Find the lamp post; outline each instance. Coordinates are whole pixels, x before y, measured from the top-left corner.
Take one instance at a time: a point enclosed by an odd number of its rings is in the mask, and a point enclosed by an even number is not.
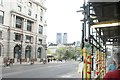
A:
[[[20,56],[20,64],[22,64],[22,43],[23,41],[21,39],[21,45]]]
[[[45,55],[45,59],[47,63],[47,44],[45,47],[45,52],[46,54]]]

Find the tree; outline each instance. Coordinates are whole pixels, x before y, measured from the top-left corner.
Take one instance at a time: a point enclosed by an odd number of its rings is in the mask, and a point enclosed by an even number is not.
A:
[[[64,47],[59,47],[56,51],[57,57],[58,59],[62,59],[64,57],[65,49]]]
[[[47,54],[52,54],[52,53],[50,49],[47,49]]]
[[[79,56],[81,56],[79,55],[83,52],[80,52],[80,47],[59,47],[56,51],[55,55],[57,55],[57,58],[60,59],[75,59]]]

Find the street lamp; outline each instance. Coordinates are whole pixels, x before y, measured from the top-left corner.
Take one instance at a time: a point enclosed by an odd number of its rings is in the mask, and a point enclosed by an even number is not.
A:
[[[22,43],[23,41],[21,39],[21,50],[19,51],[20,53],[20,64],[22,64]]]

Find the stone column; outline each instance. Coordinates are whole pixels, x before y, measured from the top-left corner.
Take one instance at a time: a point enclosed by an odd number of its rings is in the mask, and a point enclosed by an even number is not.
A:
[[[14,15],[13,18],[13,27],[15,27],[16,23],[16,15]]]

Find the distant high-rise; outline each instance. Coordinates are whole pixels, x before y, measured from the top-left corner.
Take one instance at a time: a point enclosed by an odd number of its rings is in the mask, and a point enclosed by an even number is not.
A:
[[[67,43],[67,33],[64,33],[63,36],[63,44]]]
[[[75,46],[80,47],[80,41],[76,41]]]
[[[62,42],[62,33],[57,33],[56,39],[56,43],[59,44],[63,43]]]

